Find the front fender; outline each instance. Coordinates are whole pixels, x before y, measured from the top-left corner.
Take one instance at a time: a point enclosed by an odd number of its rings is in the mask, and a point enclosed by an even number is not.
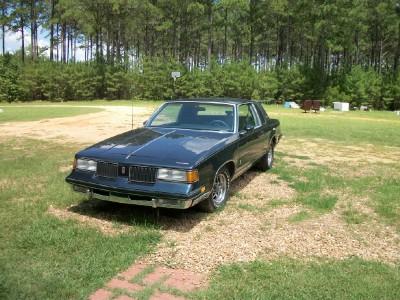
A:
[[[200,164],[197,169],[199,170],[200,184],[205,186],[207,191],[211,190],[213,185],[215,176],[219,169],[226,164],[231,163],[235,166],[237,165],[235,159],[235,153],[237,146],[235,142],[227,147],[213,154],[202,162]]]

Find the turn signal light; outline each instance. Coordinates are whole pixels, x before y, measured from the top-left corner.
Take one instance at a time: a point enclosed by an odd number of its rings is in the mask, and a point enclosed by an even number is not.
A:
[[[187,182],[190,183],[194,183],[198,181],[199,181],[199,175],[197,170],[190,170],[192,171],[187,171],[186,174]]]

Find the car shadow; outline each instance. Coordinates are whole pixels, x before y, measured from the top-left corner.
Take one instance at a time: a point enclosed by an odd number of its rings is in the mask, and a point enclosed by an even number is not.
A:
[[[89,217],[112,223],[118,223],[130,226],[145,226],[180,232],[188,232],[204,219],[217,215],[201,212],[198,207],[194,207],[184,210],[165,209],[161,208],[158,211],[150,207],[146,207],[95,200],[84,200],[79,203],[68,208],[68,211]],[[253,171],[249,171],[240,177],[232,183],[230,193],[231,197],[247,186],[256,177],[263,173]]]

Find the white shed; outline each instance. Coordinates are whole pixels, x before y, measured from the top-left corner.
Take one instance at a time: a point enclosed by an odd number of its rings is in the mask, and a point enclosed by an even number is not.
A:
[[[334,106],[334,110],[343,111],[349,111],[349,103],[343,102],[333,102]]]

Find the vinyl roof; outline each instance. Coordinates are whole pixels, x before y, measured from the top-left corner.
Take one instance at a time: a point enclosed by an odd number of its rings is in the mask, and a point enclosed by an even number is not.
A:
[[[187,98],[170,100],[169,102],[183,102],[187,101],[189,102],[193,101],[206,102],[216,102],[234,104],[239,104],[251,102],[253,101],[246,99],[235,98],[231,98],[225,97],[227,98]]]

